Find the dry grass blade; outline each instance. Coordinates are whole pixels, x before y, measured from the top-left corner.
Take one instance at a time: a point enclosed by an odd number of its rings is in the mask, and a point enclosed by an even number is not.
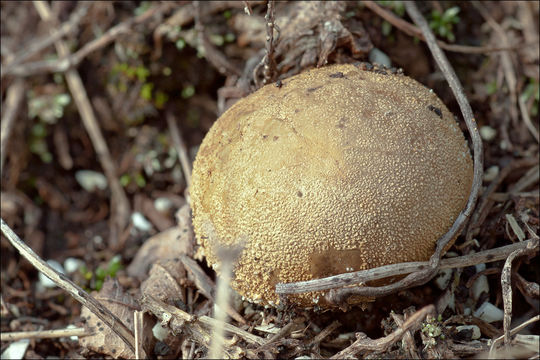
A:
[[[22,256],[30,262],[33,266],[44,274],[58,286],[66,291],[79,302],[86,307],[114,331],[126,344],[132,350],[134,350],[134,337],[130,330],[113,314],[104,306],[65,276],[59,273],[51,267],[43,260],[18,237],[4,221],[3,219],[0,219],[2,232],[14,247],[20,252]]]
[[[167,123],[170,130],[174,145],[180,161],[188,189],[191,184],[191,178],[192,166],[187,152],[187,148],[177,125],[176,120],[174,116],[171,112],[167,112],[166,117]]]

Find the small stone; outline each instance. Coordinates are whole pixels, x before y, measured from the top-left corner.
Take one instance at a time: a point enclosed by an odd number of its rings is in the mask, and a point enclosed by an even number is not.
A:
[[[43,273],[39,272],[39,283],[42,287],[47,288],[53,288],[57,286],[56,283],[51,280],[46,276]],[[65,270],[61,264],[54,260],[48,260],[47,263],[55,270],[60,273],[65,274]]]
[[[134,212],[131,217],[132,222],[135,228],[136,228],[141,231],[145,232],[149,232],[153,227],[151,223],[139,212]]]
[[[478,326],[474,325],[460,325],[462,326],[457,326],[456,329],[458,332],[467,331],[472,331],[471,339],[474,340],[479,339],[481,336],[481,332]]]
[[[479,130],[481,136],[483,140],[488,141],[488,142],[494,140],[497,134],[497,131],[493,128],[489,126],[481,126]]]
[[[95,171],[89,170],[80,170],[75,173],[75,177],[77,181],[82,188],[88,192],[94,192],[97,190],[103,190],[107,188],[108,184],[106,177],[101,173]]]
[[[479,318],[489,323],[503,320],[504,312],[500,309],[491,303],[486,301],[474,312],[474,316]]]

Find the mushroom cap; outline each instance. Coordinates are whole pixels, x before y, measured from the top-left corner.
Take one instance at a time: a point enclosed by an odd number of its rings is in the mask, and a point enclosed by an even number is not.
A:
[[[363,70],[351,63],[310,70],[282,81],[282,86],[267,85],[237,102],[216,121],[202,142],[194,164],[191,193],[194,231],[209,265],[219,270],[218,248],[243,246],[234,269],[233,288],[252,301],[274,305],[280,303],[275,291],[275,283],[303,281],[400,262],[428,260],[433,253],[438,238],[447,232],[467,202],[473,177],[472,162],[466,140],[452,114],[433,92],[410,77]],[[288,296],[290,301],[302,306],[325,306],[320,292]]]

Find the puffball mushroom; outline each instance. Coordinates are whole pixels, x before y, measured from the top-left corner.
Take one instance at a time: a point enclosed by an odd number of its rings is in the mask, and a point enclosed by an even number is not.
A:
[[[191,193],[194,230],[208,263],[218,271],[220,266],[219,249],[240,246],[242,250],[234,266],[232,287],[251,301],[274,305],[279,303],[274,284],[309,280],[396,263],[428,260],[433,253],[438,238],[447,232],[467,202],[473,177],[473,166],[466,140],[452,114],[433,92],[411,78],[382,71],[367,71],[361,65],[343,64],[310,70],[282,81],[280,85],[267,85],[237,102],[218,119],[203,140],[194,163]],[[322,292],[289,295],[288,300],[302,306],[324,306]]]

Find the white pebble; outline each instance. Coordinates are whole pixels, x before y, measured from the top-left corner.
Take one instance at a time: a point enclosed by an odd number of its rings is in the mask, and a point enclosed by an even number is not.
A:
[[[474,316],[479,318],[489,323],[503,320],[504,312],[489,302],[485,301],[474,313]]]
[[[157,211],[158,210],[160,212],[166,212],[170,210],[172,206],[172,201],[169,199],[165,197],[159,197],[154,200],[154,205]]]
[[[80,170],[75,173],[75,177],[80,186],[88,192],[93,192],[97,190],[103,190],[107,188],[107,180],[105,176],[101,173],[95,171],[89,170]]]
[[[479,339],[481,336],[481,332],[478,326],[474,325],[460,325],[462,326],[457,326],[456,329],[459,332],[468,330],[472,330],[472,334],[471,339],[474,340]]]
[[[374,47],[370,51],[368,55],[368,58],[371,63],[375,63],[386,66],[387,67],[391,67],[392,65],[390,57],[378,48]]]
[[[494,165],[494,166],[489,167],[484,173],[483,181],[486,182],[492,182],[498,175],[500,170],[498,166]]]
[[[153,336],[158,340],[160,341],[164,341],[167,337],[168,336],[168,332],[167,328],[162,326],[160,322],[158,320],[152,329]]]
[[[79,259],[70,257],[71,258],[67,258],[64,262],[64,268],[66,272],[66,273],[70,274],[78,270],[81,266],[85,265],[84,261],[83,261]]]
[[[30,342],[29,338],[16,341],[10,344],[1,355],[2,360],[6,359],[17,360],[23,359]]]
[[[134,212],[131,217],[132,222],[135,228],[136,228],[141,231],[145,232],[149,232],[152,228],[152,224],[139,212]]]
[[[452,269],[444,269],[440,270],[436,277],[435,282],[440,289],[443,290],[447,288],[452,278],[453,273]]]
[[[486,141],[491,141],[496,138],[497,132],[494,128],[493,128],[489,126],[481,126],[479,130],[481,137]]]
[[[51,280],[46,276],[43,273],[39,272],[39,284],[44,287],[47,288],[52,288],[56,287],[56,283]],[[64,268],[63,268],[61,264],[54,260],[48,260],[47,263],[54,269],[59,272],[63,274],[65,274]]]

